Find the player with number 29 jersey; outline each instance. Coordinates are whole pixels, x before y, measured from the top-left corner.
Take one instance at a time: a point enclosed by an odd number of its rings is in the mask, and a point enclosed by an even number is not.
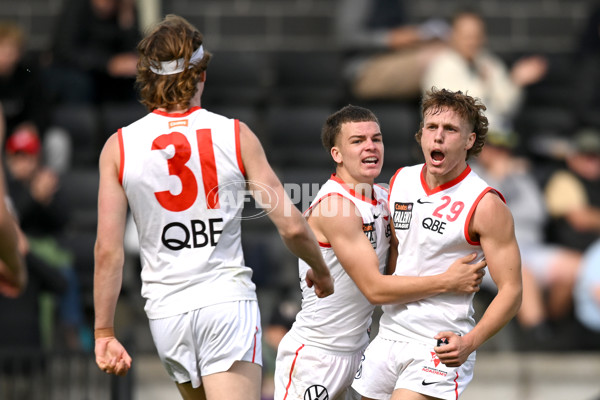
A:
[[[483,259],[483,251],[478,240],[469,237],[468,228],[471,217],[480,199],[489,191],[498,192],[491,188],[468,166],[456,179],[436,188],[429,188],[423,178],[424,164],[399,169],[392,179],[390,186],[389,205],[395,233],[398,240],[398,256],[394,274],[402,276],[422,276],[439,274],[447,269],[447,260],[457,258],[470,253],[477,253],[476,260]],[[403,304],[390,304],[381,306],[384,311],[380,323],[380,337],[386,339],[395,340],[410,339],[435,346],[436,342],[433,338],[439,331],[450,330],[464,335],[472,329],[474,325],[472,300],[475,293],[446,293]]]
[[[142,294],[146,300],[145,312],[152,319],[168,317],[210,305],[229,301],[256,300],[255,285],[251,280],[252,270],[245,266],[241,243],[241,215],[246,185],[239,143],[239,122],[213,113],[199,107],[194,107],[184,113],[167,113],[156,110],[118,132],[121,154],[120,179],[128,199],[139,234],[142,271]],[[228,182],[224,187],[219,187],[219,182]]]

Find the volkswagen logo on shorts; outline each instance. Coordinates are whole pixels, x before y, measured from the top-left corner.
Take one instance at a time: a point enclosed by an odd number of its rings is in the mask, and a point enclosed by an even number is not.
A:
[[[329,398],[327,390],[324,386],[320,385],[312,385],[305,391],[304,396],[304,400],[328,400]]]

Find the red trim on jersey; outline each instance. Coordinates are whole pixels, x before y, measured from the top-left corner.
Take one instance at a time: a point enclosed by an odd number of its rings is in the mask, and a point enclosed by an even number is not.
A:
[[[456,400],[458,400],[459,396],[458,389],[458,380],[459,376],[458,372],[456,372],[456,376],[454,380],[455,386],[454,393],[455,391]]]
[[[380,184],[375,183],[374,186],[378,187],[385,191],[385,192],[389,192],[389,189],[384,186],[383,186]]]
[[[478,204],[485,194],[489,192],[493,192],[499,196],[502,201],[506,203],[504,196],[497,190],[490,187],[483,190],[474,202],[467,216],[464,227],[464,234],[465,238],[469,244],[474,245],[480,245],[480,242],[472,239],[469,235],[469,230],[468,230],[472,216]]]
[[[235,119],[234,121],[235,139],[236,155],[238,166],[241,172],[244,177],[246,176],[246,172],[243,164],[241,152],[240,137],[240,129],[239,120]]]
[[[289,387],[291,386],[292,378],[292,376],[298,355],[301,349],[302,350],[304,346],[304,344],[303,343],[296,351],[296,355],[293,362],[290,370],[289,379],[288,383],[286,387],[286,391],[283,400],[287,399]]]
[[[122,186],[123,182],[124,166],[124,157],[125,156],[124,151],[124,146],[122,134],[122,130],[123,129],[119,128],[117,133],[119,145],[120,158],[119,167],[119,182]]]
[[[337,196],[344,197],[342,194],[338,193],[327,193],[327,194],[323,196],[317,200],[313,201],[313,204],[308,207],[304,212],[303,215],[306,217],[308,217],[313,208],[317,205],[324,199],[328,197],[336,195]]]
[[[176,118],[180,118],[189,116],[192,113],[202,108],[198,106],[194,106],[184,112],[175,112],[171,113],[164,111],[163,111],[156,109],[152,111],[152,113],[167,117]]]
[[[215,209],[219,208],[218,178],[217,174],[215,157],[213,147],[212,135],[210,129],[197,129],[198,146],[204,189],[206,196],[207,207],[210,209]]]
[[[333,173],[330,178],[332,180],[340,184],[349,194],[358,199],[364,201],[373,205],[377,205],[377,201],[374,197],[375,192],[373,190],[373,199],[369,199],[366,197],[362,195],[357,194],[354,189],[353,189],[345,182],[334,173]]]
[[[338,193],[328,193],[312,203],[313,204],[305,211],[304,211],[303,215],[307,218],[314,207],[317,205],[324,199],[331,196],[339,196],[343,198],[345,197],[342,194]],[[331,244],[329,243],[322,242],[318,241],[318,244],[322,247],[327,248],[331,248]]]
[[[425,177],[426,164],[424,164],[420,175],[421,183],[424,190],[427,196],[431,195],[449,188],[457,184],[466,178],[466,176],[471,172],[471,168],[468,164],[465,169],[459,176],[452,180],[432,189],[429,188],[426,182]]]
[[[388,193],[388,204],[390,201],[390,197],[392,190],[394,184],[397,176],[400,172],[402,169],[403,168],[399,168],[394,174],[390,180],[389,190]]]

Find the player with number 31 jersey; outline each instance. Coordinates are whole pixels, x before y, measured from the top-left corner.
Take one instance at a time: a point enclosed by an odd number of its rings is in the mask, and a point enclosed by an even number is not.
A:
[[[259,400],[262,380],[261,318],[251,268],[245,265],[241,242],[241,220],[246,196],[252,196],[274,224],[285,245],[310,266],[304,277],[318,298],[333,294],[333,282],[314,235],[299,211],[295,208],[269,163],[259,140],[245,123],[210,112],[201,106],[207,67],[212,55],[204,50],[202,34],[181,16],[168,15],[154,27],[138,45],[139,60],[136,80],[141,100],[150,113],[108,137],[100,157],[100,181],[98,197],[98,231],[95,249],[94,295],[96,364],[106,373],[124,375],[130,370],[132,359],[115,336],[114,317],[122,282],[124,255],[123,241],[128,209],[134,217],[140,245],[142,291],[151,334],[160,360],[184,399]]]
[[[156,110],[145,117],[119,131],[119,142],[122,149],[121,179],[140,235],[140,248],[142,267],[142,294],[146,299],[146,311],[150,319],[161,318],[224,301],[256,300],[255,285],[251,280],[252,270],[245,265],[241,244],[241,217],[243,201],[238,202],[246,189],[245,173],[239,146],[239,122],[213,113],[196,106],[183,114],[170,114]],[[227,182],[226,186],[219,189],[218,182]],[[178,266],[168,268],[175,258]]]

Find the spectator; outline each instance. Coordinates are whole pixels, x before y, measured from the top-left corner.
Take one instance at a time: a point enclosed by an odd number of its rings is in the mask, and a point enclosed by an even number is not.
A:
[[[49,70],[49,88],[58,101],[69,102],[85,102],[98,104],[107,101],[136,100],[134,87],[137,59],[136,46],[141,37],[138,26],[138,16],[135,0],[71,0],[65,1],[57,25],[52,47]]]
[[[560,168],[551,175],[545,187],[546,202],[551,218],[548,230],[549,240],[583,252],[597,239],[600,232],[600,132],[595,129],[584,128],[574,136],[571,149],[566,156],[564,168]]]
[[[0,153],[0,295],[15,297],[19,295],[25,288],[27,280],[27,274],[22,255],[25,251],[25,247],[21,248],[25,242],[22,238],[25,238],[14,219],[12,204],[9,200],[5,185],[4,163]],[[4,114],[2,105],[0,102],[0,143],[4,142],[5,133]]]
[[[551,344],[553,337],[550,323],[561,322],[570,315],[573,305],[573,290],[581,259],[580,253],[565,247],[546,243],[545,228],[549,218],[546,208],[543,193],[532,172],[528,161],[515,155],[515,150],[518,145],[518,138],[516,134],[507,134],[490,131],[487,136],[487,142],[472,168],[493,187],[502,192],[514,217],[515,233],[521,252],[523,280],[523,298],[521,307],[517,315],[517,319],[525,334],[519,342],[526,349],[540,349]],[[487,278],[487,288],[493,290],[491,279]]]
[[[546,59],[539,56],[526,57],[517,61],[509,71],[501,59],[486,48],[486,27],[485,22],[479,14],[473,11],[459,11],[452,20],[452,27],[449,42],[451,46],[444,51],[429,64],[422,82],[422,89],[424,93],[433,86],[453,90],[460,90],[480,99],[487,107],[486,114],[489,120],[490,128],[505,132],[512,130],[512,120],[523,99],[523,87],[538,81],[545,75],[547,67]]]
[[[417,100],[420,93],[420,82],[424,68],[434,56],[444,47],[443,41],[448,30],[447,24],[440,19],[432,19],[420,24],[410,24],[403,1],[397,0],[338,0],[336,14],[336,34],[338,42],[345,54],[346,64],[344,73],[352,95],[358,99],[369,100]]]
[[[62,171],[68,166],[70,154],[70,141],[65,131],[51,125],[51,118],[52,106],[40,81],[39,66],[36,62],[29,62],[25,59],[26,37],[22,28],[13,22],[0,21],[0,101],[3,105],[6,122],[6,129],[7,135],[11,134],[22,124],[32,125],[41,135],[47,159],[51,161],[53,168]]]
[[[66,248],[60,243],[68,218],[69,202],[61,192],[59,176],[43,164],[41,154],[41,143],[33,125],[23,125],[6,140],[6,163],[8,172],[7,177],[8,186],[22,230],[27,237],[30,253],[59,272],[68,283],[68,289],[60,299],[59,310],[60,323],[57,327],[64,333],[64,342],[57,343],[72,348],[79,348],[80,334],[85,334],[77,277],[72,266],[73,256],[70,249]]]

